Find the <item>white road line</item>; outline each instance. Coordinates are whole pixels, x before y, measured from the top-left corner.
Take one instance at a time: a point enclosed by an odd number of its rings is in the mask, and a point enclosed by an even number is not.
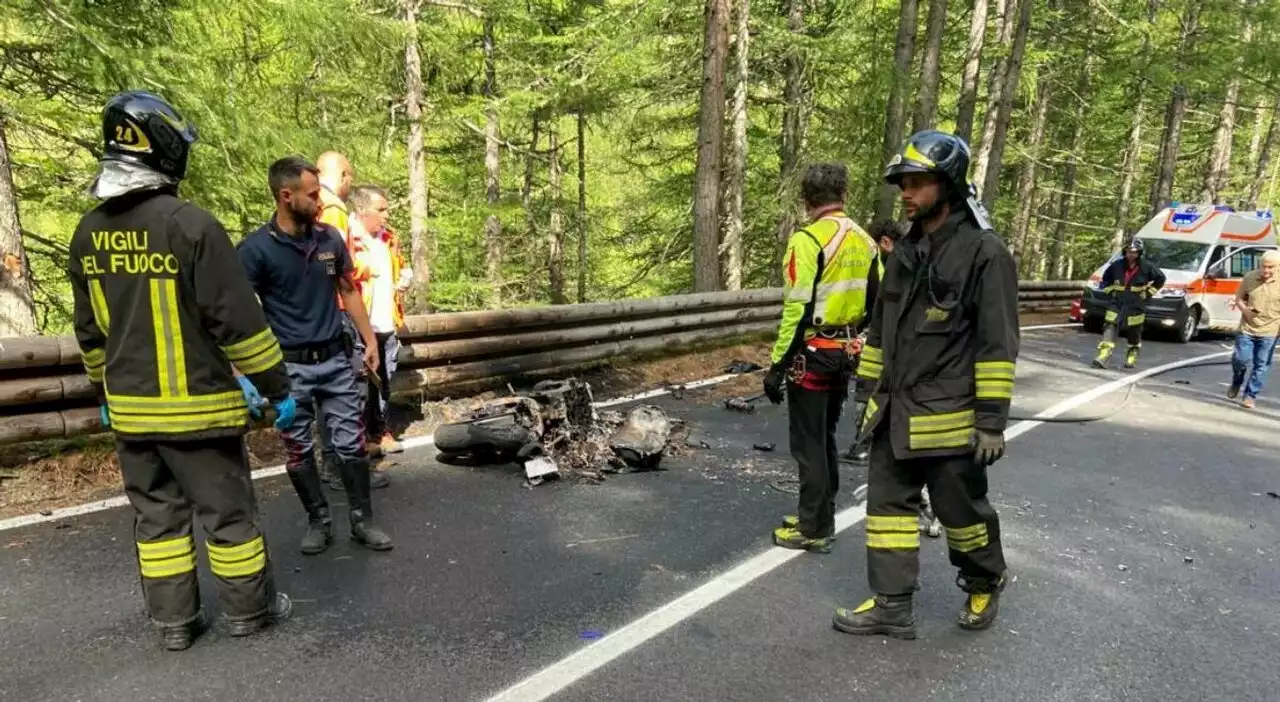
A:
[[[118,496],[99,501],[53,510],[48,514],[31,514],[0,520],[0,532],[107,510],[128,505],[127,497]],[[596,408],[605,408],[636,401],[654,398],[670,394],[672,388],[666,388],[595,403]],[[730,374],[691,382],[678,387],[693,389],[720,384],[739,376]],[[283,463],[259,469],[252,472],[252,479],[257,480],[283,475],[286,469]],[[405,438],[401,443],[405,449],[416,448],[433,445],[433,436]]]
[[[1083,324],[1077,322],[1075,323],[1049,324],[1043,325],[1036,325],[1020,327],[1020,331],[1028,331],[1048,329],[1079,327]]]
[[[486,702],[540,702],[559,692],[759,578],[805,552],[774,547],[752,557],[695,589],[647,614],[489,698]],[[1229,355],[1225,353],[1216,353],[1159,366],[1106,383],[1054,405],[1036,416],[1045,419],[1051,419],[1116,390],[1162,372]],[[836,534],[865,520],[865,504],[858,504],[836,514]],[[1021,421],[1006,432],[1006,440],[1015,439],[1043,423],[1038,421]]]

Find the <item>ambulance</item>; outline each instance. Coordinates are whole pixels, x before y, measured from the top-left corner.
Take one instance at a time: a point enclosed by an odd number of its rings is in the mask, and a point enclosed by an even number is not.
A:
[[[1228,206],[1173,203],[1146,223],[1133,237],[1143,242],[1145,257],[1163,270],[1167,279],[1165,285],[1148,303],[1146,314],[1147,329],[1156,328],[1172,332],[1181,343],[1189,342],[1202,330],[1233,333],[1238,329],[1240,315],[1232,303],[1244,275],[1259,267],[1264,252],[1278,248],[1270,209],[1239,213]],[[1123,254],[1117,252],[1090,277],[1079,309],[1086,329],[1096,333],[1102,329],[1107,297],[1101,293],[1101,279],[1106,268]]]

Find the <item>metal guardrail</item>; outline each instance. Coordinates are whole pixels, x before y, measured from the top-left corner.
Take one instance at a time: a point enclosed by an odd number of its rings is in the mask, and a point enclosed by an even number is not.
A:
[[[663,353],[698,345],[759,338],[775,331],[781,308],[782,289],[774,288],[559,306],[408,316],[400,333],[402,345],[392,386],[395,393],[422,396],[459,395],[506,383],[521,376],[565,372],[623,356]],[[29,441],[68,438],[102,431],[98,410],[73,336],[0,339],[0,445]],[[1084,282],[1059,281],[1041,282],[1019,281],[1019,306],[1026,311],[1064,310],[1084,286]]]

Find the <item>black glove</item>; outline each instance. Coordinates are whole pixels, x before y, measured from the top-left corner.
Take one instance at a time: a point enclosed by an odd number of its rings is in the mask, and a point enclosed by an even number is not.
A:
[[[786,367],[782,364],[773,364],[768,371],[763,380],[763,389],[766,396],[774,405],[783,403],[785,397],[784,392],[784,387],[786,376]]]
[[[975,462],[983,466],[988,466],[999,460],[1003,456],[1005,449],[1005,440],[1002,432],[996,432],[980,430],[976,430],[975,443]]]

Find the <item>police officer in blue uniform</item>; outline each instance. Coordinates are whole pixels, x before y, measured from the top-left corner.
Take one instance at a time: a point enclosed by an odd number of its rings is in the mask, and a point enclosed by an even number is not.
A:
[[[281,345],[297,407],[296,418],[282,432],[288,456],[286,470],[310,520],[300,548],[308,556],[325,551],[332,538],[332,520],[315,460],[313,432],[317,403],[339,461],[338,470],[349,498],[351,538],[375,551],[393,548],[390,537],[374,524],[370,493],[370,463],[366,452],[360,387],[350,359],[354,351],[349,336],[343,333],[342,311],[338,307],[339,295],[365,343],[364,364],[376,372],[378,358],[372,330],[358,291],[350,279],[352,262],[339,234],[332,227],[315,221],[321,195],[317,168],[300,157],[287,157],[271,164],[268,181],[277,206],[273,218],[242,241],[238,248],[240,260],[261,301],[267,318]]]

